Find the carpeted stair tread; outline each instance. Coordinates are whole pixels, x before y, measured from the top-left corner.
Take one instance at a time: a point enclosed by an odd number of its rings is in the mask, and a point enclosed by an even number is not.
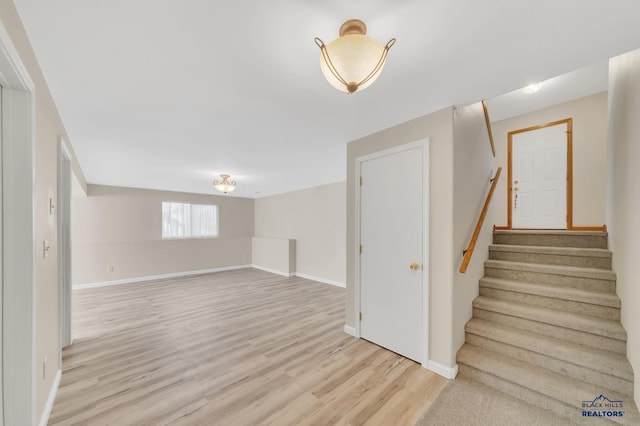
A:
[[[556,255],[597,257],[612,258],[612,252],[607,249],[595,248],[560,247],[538,246],[517,245],[499,244],[491,244],[488,250],[503,251],[513,251],[527,253],[540,253]]]
[[[546,297],[551,297],[568,301],[578,302],[615,308],[621,308],[621,303],[619,297],[612,293],[605,293],[573,288],[523,282],[492,277],[484,277],[480,279],[480,286],[485,287]]]
[[[611,270],[612,253],[608,249],[593,248],[556,247],[517,245],[497,244],[489,245],[489,259],[531,263],[561,265],[594,268],[607,270]]]
[[[606,232],[572,231],[551,230],[547,231],[535,230],[504,230],[502,231],[495,231],[493,235],[493,243],[498,244],[523,245],[531,246],[564,247],[597,248],[606,249],[608,245],[608,235]]]
[[[526,349],[549,357],[568,362],[627,380],[633,381],[634,377],[633,370],[625,355],[619,354],[557,339],[539,334],[499,325],[493,322],[477,319],[472,319],[465,325],[465,331],[500,342]]]
[[[484,262],[485,276],[539,284],[555,285],[561,287],[570,287],[605,293],[615,293],[616,287],[616,278],[615,273],[609,270],[592,268],[558,265],[552,265],[488,259]]]
[[[539,408],[542,414],[552,412],[579,424],[607,424],[640,425],[640,416],[634,402],[634,372],[626,356],[627,334],[620,322],[621,301],[616,293],[616,275],[612,269],[612,253],[608,249],[608,234],[604,232],[553,230],[508,230],[493,232],[493,244],[489,246],[488,260],[484,262],[485,276],[479,280],[479,295],[472,302],[473,317],[465,326],[465,342],[456,355],[460,374]],[[597,400],[603,403],[594,409],[601,417],[583,417],[592,412],[581,403]],[[603,395],[612,401],[623,400],[623,408],[614,404],[606,405]],[[614,417],[621,410],[625,412],[623,417]]]
[[[527,235],[536,236],[540,235],[563,236],[568,236],[566,235],[575,236],[605,236],[605,238],[608,234],[607,232],[597,231],[577,231],[557,230],[549,229],[551,230],[531,229],[513,229],[509,230],[495,230],[493,235]]]
[[[561,375],[541,367],[532,365],[498,353],[468,344],[464,344],[458,352],[457,361],[464,366],[468,366],[483,373],[499,379],[498,381],[493,380],[493,387],[508,394],[510,389],[514,384],[525,392],[518,397],[535,405],[535,401],[540,401],[538,394],[565,405],[565,413],[571,413],[578,417],[582,401],[592,401],[600,395],[604,394],[611,400],[623,400],[625,415],[621,418],[607,418],[607,420],[613,421],[623,424],[639,424],[640,418],[632,398],[604,389],[600,386],[588,383]],[[500,380],[507,384],[502,387]],[[543,410],[548,406],[541,406]]]
[[[558,265],[535,264],[529,263],[494,260],[490,259],[485,261],[485,267],[500,269],[507,269],[555,275],[570,276],[570,277],[585,278],[614,281],[616,280],[615,272],[594,268],[577,267]]]
[[[540,307],[479,296],[473,302],[473,309],[480,309],[543,323],[618,340],[626,341],[626,332],[619,322],[575,314],[552,309],[548,309]]]

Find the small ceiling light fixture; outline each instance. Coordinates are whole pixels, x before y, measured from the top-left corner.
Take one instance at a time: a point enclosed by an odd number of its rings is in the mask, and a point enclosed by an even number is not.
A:
[[[525,94],[533,94],[539,91],[543,85],[542,82],[537,82],[539,83],[534,83],[527,86],[522,89]]]
[[[340,28],[339,33],[340,37],[327,45],[317,36],[314,40],[321,51],[320,65],[323,75],[332,86],[339,90],[350,94],[368,87],[378,78],[384,66],[388,51],[396,42],[394,37],[385,45],[366,35],[366,25],[362,20],[352,19],[345,22]]]
[[[222,181],[213,180],[213,185],[217,190],[226,194],[226,193],[231,192],[236,189],[236,185],[237,185],[235,181],[230,181],[227,179],[231,176],[226,174],[221,174]]]

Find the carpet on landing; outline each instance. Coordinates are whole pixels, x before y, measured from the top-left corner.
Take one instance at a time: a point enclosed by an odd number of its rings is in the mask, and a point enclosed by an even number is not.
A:
[[[460,376],[454,380],[450,380],[422,417],[417,421],[416,426],[567,426],[576,424],[547,410],[540,409],[474,381]]]

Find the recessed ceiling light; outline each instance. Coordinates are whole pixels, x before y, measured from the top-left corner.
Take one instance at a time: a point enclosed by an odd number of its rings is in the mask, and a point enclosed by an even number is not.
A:
[[[531,94],[535,93],[541,89],[542,85],[541,81],[537,83],[534,83],[527,86],[522,89],[525,94]]]

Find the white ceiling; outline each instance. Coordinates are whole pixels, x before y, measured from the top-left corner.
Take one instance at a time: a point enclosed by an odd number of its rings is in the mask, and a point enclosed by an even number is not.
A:
[[[88,182],[102,184],[206,193],[215,193],[210,183],[219,173],[228,173],[239,182],[233,196],[256,197],[345,180],[346,142],[449,105],[465,105],[592,64],[640,47],[640,2],[633,0],[539,0],[533,1],[475,0],[280,0],[276,1],[222,0],[15,0],[20,14]],[[326,42],[335,39],[340,24],[351,17],[366,21],[370,35],[381,41],[397,38],[381,77],[367,90],[350,96],[337,91],[325,82],[319,70],[319,51],[312,38],[319,36]]]
[[[576,99],[608,90],[608,61],[604,61],[542,81],[542,86],[539,91],[532,94],[527,94],[520,88],[502,95],[487,100],[487,105],[492,122],[516,116]]]

